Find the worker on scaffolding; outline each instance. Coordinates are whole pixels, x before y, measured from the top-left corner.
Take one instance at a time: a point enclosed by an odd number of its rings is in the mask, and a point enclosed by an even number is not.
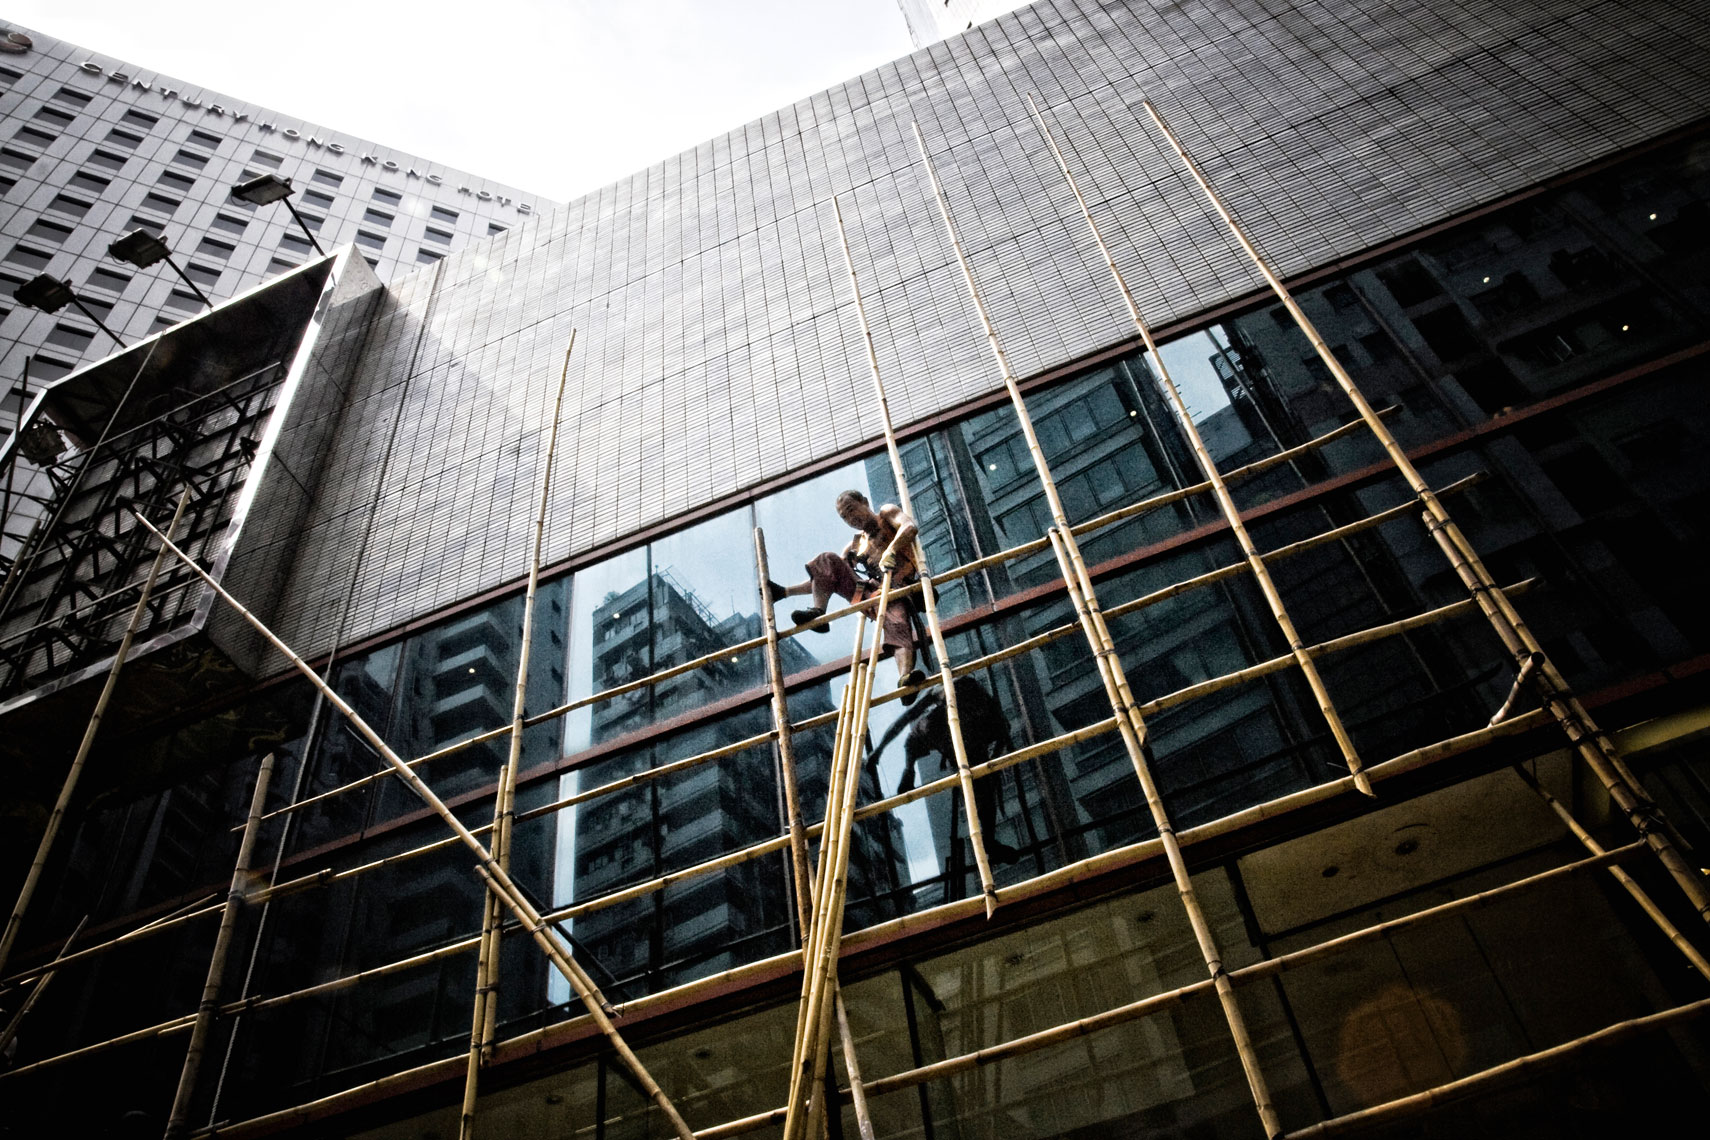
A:
[[[918,569],[914,555],[917,524],[897,504],[885,504],[875,510],[863,492],[848,489],[837,496],[835,507],[841,519],[857,531],[840,555],[824,551],[806,563],[807,580],[788,587],[769,581],[766,586],[774,603],[788,596],[812,595],[814,605],[793,611],[790,617],[799,626],[824,616],[829,599],[834,594],[856,604],[878,595],[880,576],[890,571],[893,591],[917,581]],[[891,601],[883,618],[884,644],[896,663],[899,688],[910,689],[924,683],[925,674],[914,666],[916,640],[911,602],[907,598]],[[814,624],[813,632],[830,632],[828,623]],[[909,692],[900,699],[911,705],[918,694]]]

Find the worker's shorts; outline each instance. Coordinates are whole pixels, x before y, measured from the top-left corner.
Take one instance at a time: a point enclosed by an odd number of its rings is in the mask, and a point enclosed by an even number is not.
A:
[[[877,595],[878,586],[862,584],[844,557],[825,551],[806,563],[806,572],[815,586],[827,588],[832,593],[855,604]],[[892,601],[887,608],[884,623],[884,647],[889,650],[913,645],[915,641],[912,619],[912,602],[906,598]],[[893,581],[893,589],[913,584],[909,581]]]

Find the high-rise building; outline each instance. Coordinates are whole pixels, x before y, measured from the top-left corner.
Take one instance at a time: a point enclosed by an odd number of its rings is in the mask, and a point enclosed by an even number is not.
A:
[[[14,301],[13,290],[44,271],[70,284],[84,305],[123,340],[133,343],[204,309],[204,297],[221,301],[316,256],[311,239],[328,249],[354,242],[383,281],[504,231],[555,204],[530,193],[151,71],[144,61],[121,60],[14,25],[0,27],[0,276],[0,374],[8,388],[0,402],[0,430],[9,434],[23,406],[45,384],[111,352],[113,343],[75,306],[48,315]],[[110,243],[137,229],[164,239],[188,282],[163,262],[145,269],[109,256]],[[233,186],[265,174],[291,180],[303,228],[282,205],[259,206],[231,197]]]
[[[187,1135],[418,1137],[457,1130],[479,994],[498,993],[474,1116],[477,1133],[633,1137],[673,1134],[572,989],[516,924],[483,956],[484,885],[441,818],[383,768],[382,740],[473,830],[499,829],[518,889],[607,999],[622,1037],[694,1130],[776,1132],[791,1089],[808,903],[794,854],[818,858],[856,642],[854,615],[768,635],[768,595],[849,539],[832,506],[846,488],[916,517],[950,665],[983,696],[970,777],[992,876],[988,895],[955,765],[928,748],[904,793],[905,744],[937,732],[934,692],[907,706],[885,661],[849,764],[849,870],[831,1054],[842,1135],[915,1136],[1576,1135],[1673,1128],[1702,1114],[1710,1084],[1705,902],[1710,810],[1702,766],[1710,640],[1702,580],[1710,502],[1710,3],[1155,4],[1041,0],[794,105],[385,284],[352,243],[52,384],[0,457],[0,480],[38,491],[43,523],[0,585],[0,741],[10,874],[23,881],[133,614],[139,627],[0,977],[0,1008],[19,1017],[0,1076],[6,1127],[161,1130],[176,1099]],[[328,684],[361,726],[181,562],[167,556],[146,606],[137,600],[160,546],[135,515],[167,524],[190,556]],[[1147,110],[1167,119],[1321,339],[1270,289]],[[272,755],[272,779],[223,954],[212,950],[256,774]],[[1159,347],[1152,358],[1081,212],[1083,201]],[[538,518],[543,551],[531,627],[524,622]],[[197,1019],[211,959],[225,963],[217,997]],[[897,430],[893,467],[873,367]]]

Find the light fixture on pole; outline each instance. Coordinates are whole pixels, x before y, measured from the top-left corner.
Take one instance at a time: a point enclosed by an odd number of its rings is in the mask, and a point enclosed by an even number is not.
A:
[[[75,295],[69,283],[43,273],[17,288],[13,294],[16,300],[27,306],[49,314],[55,313],[69,303],[75,306],[123,349],[127,346],[108,326]]]
[[[263,174],[238,184],[232,188],[231,196],[241,201],[256,205],[266,205],[282,201],[310,241],[317,253],[325,256],[325,251],[319,244],[303,217],[290,202],[289,197],[295,192],[291,181],[274,174]]]
[[[169,249],[162,239],[145,229],[136,229],[109,244],[108,253],[114,258],[141,268],[147,268],[162,260],[166,262],[203,302],[211,309],[213,303],[171,258]]]

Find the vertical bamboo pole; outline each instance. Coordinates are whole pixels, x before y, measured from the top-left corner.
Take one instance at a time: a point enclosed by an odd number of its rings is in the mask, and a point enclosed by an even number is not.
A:
[[[840,1040],[850,1083],[851,1095],[859,1132],[862,1140],[876,1140],[864,1083],[858,1063],[855,1042],[839,983],[834,997]],[[836,1111],[838,1106],[828,1105],[827,1112]]]
[[[1376,793],[1313,660],[1308,656],[1262,555],[1258,552],[1225,481],[1184,402],[1133,295],[1093,217],[1076,178],[1030,93],[1026,98],[1032,117],[1072,192],[1115,285],[1144,344],[1156,376],[1213,492],[1219,507],[1299,669],[1304,677],[1358,790],[1373,797]]]
[[[508,870],[517,776],[520,768],[533,629],[545,527],[565,389],[577,331],[572,328],[557,389],[539,495],[523,610],[508,755],[497,782],[491,844],[494,860]],[[460,1122],[460,1140],[473,1140],[480,1067],[490,1061],[497,1025],[499,965],[502,948],[502,907],[495,891],[484,894],[482,940],[478,954],[470,1050]]]
[[[757,526],[754,531],[756,566],[763,596],[761,610],[766,647],[766,662],[771,695],[771,707],[784,788],[796,906],[801,937],[806,938],[811,924],[812,904],[805,826],[802,818],[793,739],[789,718],[774,604],[764,584],[770,580],[768,559],[763,531]]]
[[[1541,648],[1509,600],[1500,592],[1475,550],[1307,316],[1255,246],[1191,156],[1149,100],[1143,104],[1153,122],[1240,245],[1299,326],[1330,373],[1420,501],[1428,529],[1518,667]],[[1537,687],[1545,705],[1594,774],[1705,920],[1710,921],[1710,893],[1701,874],[1686,861],[1660,824],[1660,813],[1546,655],[1537,667]]]
[[[134,516],[162,542],[163,547],[178,558],[313,685],[392,771],[450,829],[477,860],[477,872],[489,884],[575,990],[591,1018],[640,1085],[667,1116],[680,1140],[693,1140],[693,1134],[669,1100],[624,1041],[609,1017],[604,996],[586,972],[560,947],[545,921],[483,844],[373,728],[291,648],[140,513]]]
[[[988,856],[959,715],[953,672],[939,622],[930,569],[917,531],[914,554],[928,631],[940,669],[940,683],[969,833],[989,920],[996,908],[997,896]],[[889,459],[903,509],[911,518],[915,517],[886,392],[853,262],[839,202],[834,196],[833,204],[840,242],[880,413]]]
[[[950,216],[943,190],[917,124],[912,127],[948,239],[954,250],[967,291],[980,320],[1031,455],[1054,520],[1048,535],[1111,704],[1124,746],[1139,781],[1175,883],[1207,969],[1211,975],[1260,1120],[1268,1137],[1281,1136],[1282,1129],[1234,992],[1227,978],[1219,949],[1199,903],[1177,839],[1145,754],[1145,727],[1086,572],[1084,562],[1016,380],[973,277],[970,266]]]
[[[244,904],[252,875],[251,863],[275,761],[275,753],[268,752],[260,764],[227,898],[222,912],[202,994],[165,1132],[167,1140],[182,1136],[187,1130],[189,1113],[202,1058],[219,1004],[219,997],[232,938],[236,928],[238,912]]]
[[[155,583],[166,560],[165,548],[157,555],[144,581],[124,634],[111,662],[104,684],[49,818],[35,855],[0,939],[0,976],[4,973],[25,913],[31,902],[47,860],[70,805],[86,761],[142,620]],[[174,532],[189,502],[191,488],[185,487],[168,527],[168,534]]]
[[[0,1034],[0,1055],[20,1031],[24,1019],[40,998],[56,974],[56,966],[70,951],[70,947],[88,921],[89,916],[85,915],[78,923],[63,945],[61,951],[37,978],[34,986]]]

